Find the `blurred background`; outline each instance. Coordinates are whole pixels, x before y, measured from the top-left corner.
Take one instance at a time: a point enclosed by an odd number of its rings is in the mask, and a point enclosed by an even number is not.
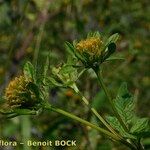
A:
[[[51,57],[50,64],[54,66],[66,61],[67,55],[65,48],[65,41],[72,41],[79,38],[84,38],[89,31],[100,31],[103,36],[109,36],[116,32],[120,34],[120,38],[118,42],[116,55],[124,57],[126,61],[115,61],[108,64],[104,64],[103,68],[104,80],[114,96],[115,96],[120,85],[125,80],[128,84],[128,88],[136,97],[136,113],[142,117],[150,117],[150,71],[150,54],[149,47],[150,31],[150,20],[149,16],[150,12],[150,6],[148,0],[67,0],[0,0],[0,95],[2,96],[5,88],[11,79],[21,73],[23,65],[28,60],[34,63],[38,58],[38,69],[44,65],[46,56],[50,53]],[[45,140],[57,140],[66,139],[78,141],[76,147],[28,147],[25,146],[11,147],[6,148],[12,150],[18,150],[22,149],[27,150],[47,150],[51,149],[82,150],[127,150],[127,148],[117,143],[112,142],[105,136],[92,129],[83,126],[78,123],[58,114],[46,112],[39,116],[31,117],[18,117],[10,120],[6,120],[0,116],[0,139],[11,141],[15,140],[19,142],[29,139],[40,141]],[[81,101],[79,96],[69,89],[62,89],[52,88],[50,91],[50,101],[55,105],[79,116],[91,122],[96,122],[95,117],[91,114],[89,110]],[[84,74],[78,82],[79,88],[89,100],[92,106],[96,108],[102,115],[106,115],[112,111],[109,106],[104,93],[97,84],[95,75],[90,70],[88,74]],[[150,149],[150,136],[143,140],[145,148]],[[0,149],[5,150],[6,147],[0,147]]]

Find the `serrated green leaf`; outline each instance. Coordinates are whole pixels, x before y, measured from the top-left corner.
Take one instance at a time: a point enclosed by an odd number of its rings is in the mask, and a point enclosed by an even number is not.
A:
[[[120,86],[116,99],[114,100],[114,104],[119,114],[123,121],[126,125],[128,127],[129,133],[138,137],[139,138],[143,137],[149,132],[150,132],[148,123],[148,119],[146,118],[140,118],[136,117],[134,110],[135,104],[133,100],[134,100],[134,97],[128,92],[127,85],[128,84],[124,83]]]
[[[112,125],[112,127],[118,131],[119,131],[119,132],[123,137],[131,139],[136,139],[136,137],[131,134],[130,134],[125,131],[116,117],[108,116],[106,117],[108,118],[106,118],[108,122]]]
[[[147,118],[139,118],[135,117],[132,121],[133,126],[132,127],[131,126],[130,133],[137,134],[148,131],[150,131],[149,123],[149,119]]]
[[[35,70],[32,64],[28,61],[28,62],[25,63],[23,70],[25,77],[33,79],[35,82]]]
[[[124,83],[120,86],[116,99],[114,100],[114,104],[119,114],[126,125],[128,128],[129,126],[130,121],[131,123],[133,116],[134,118],[134,107],[135,105],[133,99],[135,98],[128,92],[127,85],[128,84]]]

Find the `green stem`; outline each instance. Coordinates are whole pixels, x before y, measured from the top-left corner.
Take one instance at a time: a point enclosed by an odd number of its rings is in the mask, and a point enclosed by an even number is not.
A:
[[[48,104],[46,104],[42,107],[44,107],[44,109],[53,111],[63,115],[79,122],[85,125],[97,130],[102,133],[105,134],[111,138],[115,140],[120,142],[129,147],[133,150],[136,150],[136,148],[130,144],[130,143],[123,139],[118,138],[118,137],[110,132],[95,125],[83,119],[72,114],[61,109],[52,107]]]
[[[101,72],[99,68],[93,68],[93,70],[94,70],[96,74],[100,85],[104,91],[106,95],[113,110],[115,115],[122,126],[127,133],[128,131],[128,129],[126,125],[119,114],[115,106],[114,105],[114,104],[110,95],[108,91],[106,86],[105,85],[103,81]],[[135,144],[136,148],[137,146],[137,144],[132,140],[131,139],[131,143]],[[141,150],[142,149],[144,148],[141,146],[141,142],[139,145]]]
[[[87,106],[91,109],[92,113],[100,120],[107,129],[120,138],[122,137],[117,133],[116,132],[105,120],[97,111],[95,108],[91,107],[90,106],[89,101],[84,97],[75,84],[72,86],[72,87],[77,94],[81,97],[83,101],[86,105]]]
[[[31,130],[30,132],[31,125],[30,127],[30,118],[29,117],[31,116],[21,116],[21,123],[22,137],[22,142],[24,143],[23,146],[23,150],[30,150],[30,147],[26,145],[27,140],[30,139],[31,135],[30,134]]]
[[[123,121],[116,108],[114,105],[114,104],[110,95],[102,79],[102,75],[101,74],[100,69],[96,69],[98,68],[94,69],[96,68],[92,69],[94,70],[96,74],[100,85],[104,91],[106,95],[113,110],[115,115],[116,116],[118,120],[121,124],[125,131],[128,131],[128,129]]]

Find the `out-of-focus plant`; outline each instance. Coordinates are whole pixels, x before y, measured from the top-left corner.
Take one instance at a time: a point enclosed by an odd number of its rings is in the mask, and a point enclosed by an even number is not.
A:
[[[4,97],[3,97],[6,102],[6,109],[0,110],[2,114],[6,115],[7,118],[12,118],[21,115],[35,115],[45,110],[53,111],[61,114],[79,122],[94,129],[106,135],[111,139],[119,142],[134,150],[145,150],[140,140],[143,138],[150,132],[149,129],[148,118],[141,118],[137,117],[134,111],[135,104],[134,100],[134,96],[128,91],[126,83],[121,84],[117,94],[116,98],[112,98],[103,80],[102,71],[102,67],[103,63],[108,62],[114,60],[122,60],[122,58],[112,56],[116,49],[116,43],[119,37],[119,34],[114,34],[108,38],[104,40],[99,32],[92,32],[88,34],[86,39],[79,41],[74,41],[73,44],[66,42],[67,49],[71,55],[68,59],[67,63],[62,64],[58,67],[53,67],[51,70],[51,75],[47,74],[49,67],[49,61],[46,61],[44,68],[43,74],[39,76],[37,71],[30,62],[26,63],[23,70],[23,75],[20,76],[11,81],[5,91]],[[58,108],[54,106],[48,102],[48,88],[55,86],[61,88],[70,88],[76,92],[81,98],[83,102],[98,119],[104,126],[104,128],[83,119],[73,114]],[[84,72],[88,70],[88,69],[92,69],[95,73],[97,77],[99,85],[100,85],[106,95],[114,114],[105,117],[105,118],[100,115],[96,109],[92,107],[86,97],[82,93],[79,89],[77,85],[77,81]]]

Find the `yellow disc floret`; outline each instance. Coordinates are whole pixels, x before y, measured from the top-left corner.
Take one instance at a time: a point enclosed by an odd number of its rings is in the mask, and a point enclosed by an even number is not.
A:
[[[34,106],[34,105],[36,101],[35,95],[30,89],[29,91],[28,84],[32,81],[28,79],[27,79],[22,75],[23,76],[16,77],[11,81],[10,82],[8,86],[5,91],[5,98],[7,102],[8,105],[13,108],[19,107],[22,108],[28,108]]]
[[[78,44],[77,42],[76,49],[81,53],[83,53],[84,52],[89,54],[93,56],[94,55],[100,55],[101,51],[102,41],[99,37],[91,37],[89,38],[85,39],[87,40],[81,40]]]

